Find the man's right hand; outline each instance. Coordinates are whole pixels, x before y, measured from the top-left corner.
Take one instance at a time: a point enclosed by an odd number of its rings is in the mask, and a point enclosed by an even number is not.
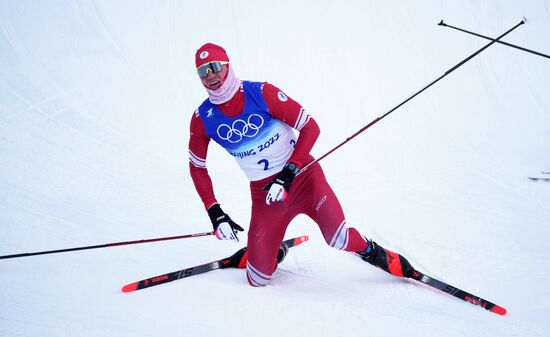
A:
[[[221,208],[219,204],[213,204],[207,211],[213,225],[214,233],[218,239],[223,240],[232,240],[239,241],[237,235],[238,231],[243,231],[244,229],[233,221]]]

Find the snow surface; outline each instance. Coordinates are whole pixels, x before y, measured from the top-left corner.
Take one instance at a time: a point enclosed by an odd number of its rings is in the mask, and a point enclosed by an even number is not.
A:
[[[209,237],[40,256],[0,261],[0,336],[305,336],[550,336],[548,318],[550,306],[548,240],[550,232],[550,184],[530,182],[526,176],[550,170],[550,60],[496,44],[321,162],[346,211],[348,222],[389,249],[402,253],[420,270],[508,308],[507,316],[496,315],[411,281],[394,278],[350,255],[327,247],[314,223],[306,217],[297,217],[286,236],[310,235],[311,241],[293,249],[266,289],[248,287],[243,270],[223,270],[124,295],[119,289],[126,283],[228,256],[246,243],[223,242]],[[301,103],[317,120],[323,132],[312,153],[319,156],[486,44],[486,40],[435,25],[440,21],[496,37],[527,17],[530,21],[502,40],[550,54],[550,4],[549,0],[507,1],[145,1],[34,1],[1,0],[0,9],[0,255],[210,231],[210,223],[188,175],[187,145],[189,117],[206,96],[194,71],[194,51],[208,40],[225,46],[240,79],[269,80]],[[219,147],[211,145],[208,163],[219,201],[232,218],[246,227],[249,217],[248,181],[235,162]]]

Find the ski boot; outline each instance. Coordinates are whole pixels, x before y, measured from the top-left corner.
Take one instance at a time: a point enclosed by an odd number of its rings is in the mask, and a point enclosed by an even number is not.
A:
[[[283,261],[287,254],[289,250],[289,248],[287,244],[283,241],[280,246],[278,252],[277,257],[277,261],[279,264]]]
[[[401,255],[388,250],[377,244],[373,240],[368,240],[368,246],[365,251],[357,252],[361,259],[395,276],[410,278],[414,270],[414,269],[407,260]]]
[[[231,256],[231,264],[237,268],[243,269],[246,268],[247,261],[248,255],[247,247],[244,247]],[[283,241],[280,246],[276,257],[277,263],[281,263],[284,260],[289,250],[288,244]]]

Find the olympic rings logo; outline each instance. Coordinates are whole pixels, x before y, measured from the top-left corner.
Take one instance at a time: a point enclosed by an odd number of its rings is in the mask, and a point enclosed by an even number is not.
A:
[[[245,137],[253,137],[257,135],[260,129],[263,125],[264,121],[263,117],[257,114],[251,114],[246,121],[242,119],[235,120],[230,127],[228,124],[222,124],[218,126],[217,130],[217,134],[220,139],[228,141],[231,143],[237,143],[241,141]]]

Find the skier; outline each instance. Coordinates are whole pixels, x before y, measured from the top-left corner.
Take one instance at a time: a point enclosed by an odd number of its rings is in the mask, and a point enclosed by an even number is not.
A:
[[[289,223],[299,214],[306,214],[317,223],[327,243],[334,248],[357,253],[364,260],[396,276],[410,277],[414,270],[406,259],[365,238],[354,228],[347,225],[340,203],[326,180],[320,164],[316,163],[297,176],[298,171],[315,159],[309,154],[320,133],[319,125],[298,103],[272,84],[265,82],[242,81],[237,78],[225,50],[220,46],[208,42],[199,48],[195,55],[196,68],[200,79],[209,96],[193,114],[190,125],[189,156],[191,177],[211,220],[216,237],[220,239],[238,240],[238,232],[244,230],[223,211],[214,194],[212,182],[206,166],[207,149],[211,138],[234,157],[249,179],[252,202],[251,218],[249,227],[246,272],[248,283],[253,286],[264,286],[268,284],[279,262],[283,259],[288,249],[280,246]],[[294,129],[299,133],[299,137],[295,136]]]

